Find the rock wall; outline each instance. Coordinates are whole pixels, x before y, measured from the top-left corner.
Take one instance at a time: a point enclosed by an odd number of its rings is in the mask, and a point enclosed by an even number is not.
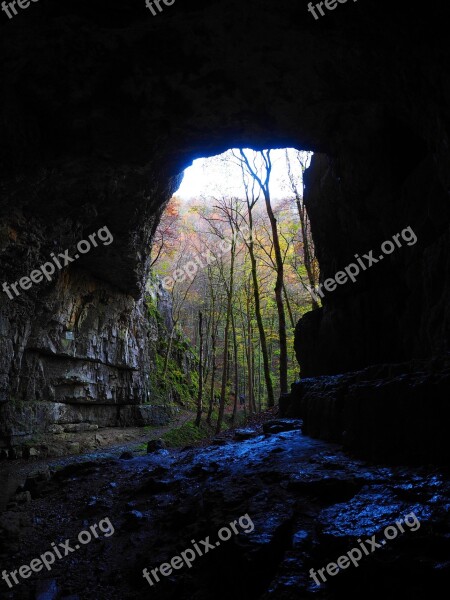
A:
[[[413,361],[406,363],[373,366],[357,372],[303,379],[293,385],[290,394],[281,399],[280,406],[283,415],[291,417],[301,417],[304,422],[303,430],[307,435],[343,444],[346,449],[368,460],[377,462],[427,464],[432,463],[448,464],[450,460],[450,443],[448,432],[450,409],[448,398],[450,387],[450,355],[431,361]]]
[[[160,325],[156,317],[149,314],[144,300],[119,291],[106,282],[100,282],[84,270],[62,271],[55,281],[48,284],[46,294],[40,291],[39,298],[33,299],[19,297],[8,305],[9,313],[4,306],[2,316],[3,350],[2,355],[3,377],[2,395],[0,399],[0,448],[26,444],[38,434],[58,434],[88,431],[108,427],[123,427],[164,424],[170,420],[174,410],[158,395],[158,402],[152,404],[153,393],[150,375],[155,366],[155,353],[161,336]],[[156,292],[156,305],[166,317],[168,299],[162,289]],[[19,321],[22,325],[20,332],[15,328]]]
[[[305,179],[306,187],[305,200],[311,219],[317,254],[320,263],[322,284],[353,263],[360,271],[355,282],[349,280],[331,292],[324,290],[323,307],[303,317],[297,325],[295,345],[303,376],[334,374],[363,368],[368,365],[442,355],[450,350],[450,206],[448,194],[431,153],[425,149],[425,142],[411,139],[400,163],[388,142],[377,144],[368,137],[361,146],[359,154],[339,159],[316,155]],[[411,227],[399,241],[402,245],[388,255],[383,255],[381,244]],[[364,259],[365,272],[354,256],[362,257],[371,251],[377,263],[367,267],[371,260]],[[411,229],[417,238],[415,244]]]

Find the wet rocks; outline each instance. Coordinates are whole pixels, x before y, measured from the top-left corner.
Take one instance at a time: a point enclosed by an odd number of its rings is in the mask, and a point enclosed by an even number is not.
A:
[[[11,553],[17,552],[21,546],[21,541],[23,537],[23,533],[32,525],[32,519],[29,514],[10,511],[0,515],[0,555],[11,555]]]
[[[307,496],[325,500],[327,502],[334,503],[349,500],[355,496],[361,489],[363,484],[352,478],[347,478],[315,477],[313,478],[292,474],[287,483],[287,489],[303,496]]]
[[[337,375],[303,379],[293,385],[291,395],[283,398],[280,408],[285,417],[301,417],[304,421],[303,431],[308,435],[344,444],[346,448],[366,459],[394,463],[420,464],[428,461],[442,464],[450,462],[450,438],[448,434],[448,424],[450,420],[450,406],[448,399],[450,388],[450,357],[439,361],[417,361],[395,365],[376,365],[363,370]]]
[[[227,444],[228,442],[228,440],[222,438],[216,437],[212,439],[211,442],[213,445],[222,446]]]
[[[56,600],[58,593],[58,588],[57,583],[55,579],[50,579],[46,580],[39,580],[36,585],[36,589],[35,600]]]
[[[142,568],[161,564],[191,545],[191,539],[199,543],[208,536],[213,545],[219,529],[235,522],[239,532],[195,563],[194,568],[176,573],[177,587],[172,598],[226,599],[231,597],[288,600],[311,597],[334,600],[358,598],[362,583],[359,573],[369,565],[371,578],[390,584],[389,561],[371,561],[332,580],[344,590],[327,585],[312,590],[309,569],[322,567],[357,544],[354,538],[369,536],[381,527],[392,524],[398,516],[415,510],[422,522],[420,531],[404,535],[393,555],[392,569],[396,570],[411,561],[413,573],[423,564],[422,583],[449,575],[443,555],[448,552],[448,527],[446,509],[450,501],[450,490],[441,474],[366,465],[347,456],[335,446],[300,435],[295,430],[277,435],[262,436],[223,446],[210,445],[192,450],[188,456],[173,450],[141,456],[130,462],[107,461],[78,464],[60,483],[54,496],[14,509],[41,518],[40,525],[26,526],[10,511],[4,525],[20,525],[16,532],[4,533],[0,525],[0,546],[4,535],[10,544],[14,537],[22,555],[7,559],[5,566],[9,569],[28,562],[42,551],[42,534],[44,527],[49,540],[55,540],[62,535],[73,540],[78,532],[108,515],[116,529],[116,535],[92,543],[63,564],[65,581],[70,581],[70,588],[60,590],[60,595],[77,594],[84,600],[85,591],[103,600],[120,600],[148,595],[147,585],[142,576]],[[239,525],[239,516],[248,514],[254,525],[245,532]],[[152,591],[158,600],[172,597],[165,587],[155,587]],[[412,575],[401,579],[410,597],[416,582]]]
[[[311,533],[306,530],[302,529],[295,532],[292,538],[292,544],[293,548],[303,549],[311,540]]]
[[[148,497],[155,494],[166,493],[179,489],[180,485],[180,482],[169,478],[165,479],[161,479],[157,477],[149,477],[141,487],[137,490],[137,494],[141,497]]]
[[[257,431],[253,429],[247,428],[243,428],[241,429],[236,429],[234,433],[234,439],[237,441],[242,441],[257,437],[259,435]]]
[[[33,498],[38,498],[45,494],[46,490],[51,489],[51,476],[50,471],[48,467],[46,467],[30,474],[27,478],[24,485],[24,491],[30,493]]]
[[[199,480],[205,480],[209,477],[216,474],[221,467],[215,462],[208,464],[202,464],[198,463],[193,466],[187,473],[189,476],[194,477]]]
[[[70,479],[85,478],[100,471],[102,465],[110,465],[115,463],[116,461],[107,460],[103,461],[99,461],[85,460],[86,461],[72,463],[58,470],[53,474],[53,478],[58,481],[61,480]]]
[[[263,432],[269,434],[275,434],[287,431],[297,430],[301,430],[302,425],[302,421],[298,419],[293,419],[284,418],[280,419],[276,419],[268,421],[263,424]]]
[[[129,511],[124,514],[124,520],[123,524],[122,529],[127,530],[139,529],[141,527],[144,520],[144,514],[138,510],[134,509]]]
[[[165,442],[161,439],[156,439],[158,440],[150,440],[147,444],[147,453],[149,454],[166,448],[166,446]]]
[[[129,460],[134,458],[134,457],[133,453],[129,451],[126,451],[122,453],[119,458],[122,460]]]

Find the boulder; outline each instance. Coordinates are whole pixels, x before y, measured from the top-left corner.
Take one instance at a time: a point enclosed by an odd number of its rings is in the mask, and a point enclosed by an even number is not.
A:
[[[152,453],[166,448],[166,446],[165,442],[161,439],[157,439],[155,440],[150,440],[147,444],[147,454]]]
[[[122,460],[129,460],[134,458],[134,457],[133,453],[129,451],[126,451],[122,453],[119,458]]]
[[[32,447],[24,447],[23,450],[23,457],[26,458],[35,458],[39,457],[40,453],[36,448]]]

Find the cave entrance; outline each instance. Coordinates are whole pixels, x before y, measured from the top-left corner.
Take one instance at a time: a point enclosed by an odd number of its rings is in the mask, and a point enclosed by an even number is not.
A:
[[[293,343],[295,325],[302,315],[318,305],[311,291],[318,284],[319,268],[315,254],[308,215],[303,200],[303,176],[310,163],[312,153],[291,148],[256,150],[234,148],[215,156],[196,159],[186,170],[180,187],[168,202],[155,233],[151,257],[150,302],[155,310],[160,303],[164,308],[162,341],[157,360],[157,377],[173,390],[175,400],[197,412],[197,422],[204,418],[208,424],[217,423],[218,432],[224,423],[235,424],[248,415],[273,407],[278,398],[300,374]]]

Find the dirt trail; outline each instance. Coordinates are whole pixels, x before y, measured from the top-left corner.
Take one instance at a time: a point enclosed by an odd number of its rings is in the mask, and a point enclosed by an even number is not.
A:
[[[141,453],[139,447],[144,443],[150,440],[159,438],[173,429],[178,428],[188,421],[194,418],[195,414],[189,411],[181,411],[169,426],[157,427],[147,430],[143,428],[129,428],[121,430],[128,432],[132,439],[126,443],[106,445],[96,450],[82,454],[59,457],[51,457],[32,459],[19,459],[0,463],[0,511],[4,510],[9,497],[14,493],[18,486],[24,483],[28,474],[39,470],[47,466],[52,467],[62,467],[70,464],[106,458],[117,458],[124,452]]]

